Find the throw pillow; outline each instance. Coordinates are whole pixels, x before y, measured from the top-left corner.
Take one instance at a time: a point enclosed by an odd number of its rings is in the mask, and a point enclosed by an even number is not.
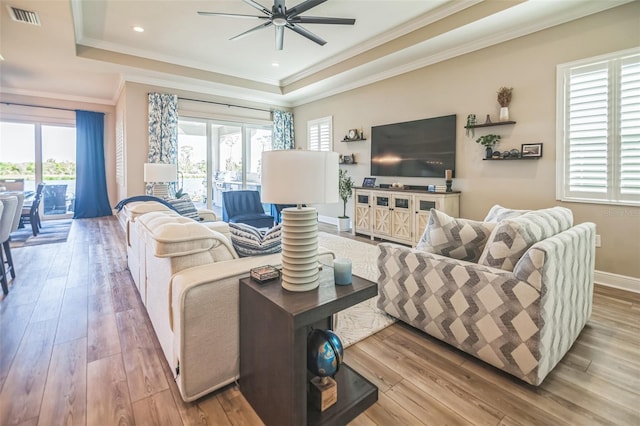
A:
[[[554,207],[547,209],[531,211],[520,216],[499,222],[489,238],[487,243],[478,262],[480,264],[505,270],[512,271],[519,260],[530,247],[536,243],[568,229],[574,224],[571,210],[561,207]]]
[[[484,222],[499,222],[503,220],[517,217],[523,215],[531,210],[517,210],[506,208],[496,204],[490,210],[484,220]]]
[[[473,262],[477,262],[482,252],[488,238],[496,224],[451,217],[444,213],[432,208],[427,226],[416,248],[428,252],[443,255],[455,259]]]
[[[280,224],[270,229],[265,232],[261,231],[254,227],[243,223],[229,223],[229,229],[233,246],[240,257],[247,257],[251,256],[272,254],[281,252],[281,239],[282,233]]]
[[[189,196],[190,195],[185,194],[180,198],[167,200],[176,210],[180,215],[193,219],[197,221],[201,221],[196,208]]]

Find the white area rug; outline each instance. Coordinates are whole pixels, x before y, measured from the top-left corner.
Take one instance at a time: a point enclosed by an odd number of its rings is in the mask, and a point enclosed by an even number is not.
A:
[[[345,348],[387,327],[397,320],[376,307],[378,297],[375,297],[337,313],[337,320],[334,325],[334,330],[341,340]],[[345,238],[319,231],[319,245],[333,251],[336,256],[351,259],[352,263],[352,273],[362,278],[377,282],[378,278],[377,259],[377,250],[376,246]]]

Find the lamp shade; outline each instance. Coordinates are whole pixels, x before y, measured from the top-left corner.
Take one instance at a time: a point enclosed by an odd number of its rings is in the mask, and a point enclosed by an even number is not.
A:
[[[175,182],[177,179],[177,164],[146,163],[144,165],[144,182]]]
[[[335,203],[339,202],[338,193],[338,154],[334,152],[299,150],[278,150],[262,152],[261,197],[263,202],[278,204],[294,204]]]

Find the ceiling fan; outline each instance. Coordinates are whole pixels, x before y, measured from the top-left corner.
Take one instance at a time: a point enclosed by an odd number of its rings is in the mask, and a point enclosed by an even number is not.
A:
[[[300,16],[304,12],[327,1],[328,0],[306,0],[299,4],[291,8],[287,9],[285,5],[285,0],[275,0],[271,11],[253,0],[241,0],[249,5],[261,11],[264,15],[250,15],[199,11],[198,15],[217,16],[223,16],[236,18],[255,19],[265,21],[259,25],[229,39],[234,40],[241,38],[261,29],[273,26],[275,27],[275,42],[277,50],[283,50],[284,28],[287,28],[320,45],[326,44],[326,41],[299,25],[301,24],[324,24],[355,25],[355,19],[343,18]]]

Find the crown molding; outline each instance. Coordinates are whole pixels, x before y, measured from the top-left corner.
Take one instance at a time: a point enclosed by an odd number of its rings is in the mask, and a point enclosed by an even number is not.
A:
[[[101,105],[114,106],[117,102],[113,99],[108,100],[100,98],[95,98],[79,96],[68,95],[56,92],[51,92],[37,91],[18,89],[6,88],[0,87],[0,95],[4,94],[13,95],[47,98],[47,99],[68,101],[77,102],[97,104]]]
[[[256,75],[234,73],[230,70],[226,69],[212,69],[202,62],[186,60],[169,55],[155,54],[145,50],[141,49],[132,48],[113,43],[98,40],[91,38],[85,37],[81,40],[76,42],[76,44],[120,55],[126,55],[165,63],[203,71],[211,73],[220,74],[221,76],[237,78],[248,80],[258,83],[267,84],[273,86],[280,86],[280,80],[262,78]],[[108,61],[108,58],[102,58],[103,61]]]
[[[130,67],[131,72],[120,73],[121,81],[111,100],[57,94],[16,89],[5,89],[5,93],[47,97],[112,105],[116,103],[123,86],[128,81],[209,94],[233,97],[252,102],[265,103],[289,108],[301,105],[374,83],[468,53],[628,3],[633,0],[623,0],[580,2],[580,7],[567,8],[544,19],[538,19],[534,22],[482,37],[467,37],[467,41],[450,48],[442,47],[428,51],[433,44],[433,39],[423,41],[391,54],[337,74],[282,95],[283,87],[335,65],[353,56],[367,51],[451,15],[478,4],[481,0],[456,0],[437,7],[410,21],[334,57],[329,61],[318,64],[278,81],[207,71],[213,74],[206,79],[197,76],[197,70],[203,70],[201,62],[184,65],[167,55],[156,55],[156,59],[150,59],[148,53],[135,49],[128,49],[132,54],[151,61],[156,60],[172,65],[194,67],[194,76],[183,74],[168,74],[145,67]],[[117,45],[84,38],[82,30],[82,0],[70,0],[77,46],[80,40],[95,49],[105,49],[107,57],[110,53],[126,55],[114,49]],[[271,85],[272,89],[256,87],[250,88],[251,83]],[[102,58],[87,56],[88,59],[104,60]],[[394,62],[401,64],[394,66]],[[229,81],[222,81],[228,77]]]
[[[353,48],[344,51],[337,55],[333,56],[330,60],[324,61],[285,78],[279,82],[282,87],[289,85],[340,63],[346,60],[370,50],[421,28],[430,24],[438,21],[481,2],[481,0],[458,0],[443,5],[420,16],[413,19],[407,23],[396,27],[364,42],[359,44]]]
[[[469,53],[489,47],[578,19],[627,3],[634,0],[621,0],[616,2],[606,3],[598,2],[591,4],[588,10],[582,9],[578,15],[573,9],[560,14],[556,14],[545,20],[539,20],[527,26],[519,26],[507,31],[499,32],[469,41],[454,48],[443,49],[436,53],[426,55],[420,59],[389,68],[370,74],[363,78],[357,78],[345,83],[336,85],[327,90],[315,90],[316,95],[296,95],[296,92],[309,93],[308,88],[302,88],[298,91],[290,93],[293,107],[299,106],[390,78]],[[374,67],[374,63],[368,63],[341,74],[346,78],[348,74],[358,70]],[[421,49],[420,45],[426,45],[428,40],[404,50],[405,51]],[[389,60],[393,55],[401,55],[401,51],[382,58],[378,62]],[[318,83],[317,85],[326,85],[331,78]],[[303,100],[298,99],[303,96]]]
[[[170,79],[162,77],[153,77],[144,75],[132,74],[123,74],[122,77],[125,82],[135,83],[191,92],[235,99],[278,107],[290,108],[292,105],[288,102],[279,94],[273,94],[230,85],[213,82],[204,82],[200,80],[182,78],[172,75]]]

